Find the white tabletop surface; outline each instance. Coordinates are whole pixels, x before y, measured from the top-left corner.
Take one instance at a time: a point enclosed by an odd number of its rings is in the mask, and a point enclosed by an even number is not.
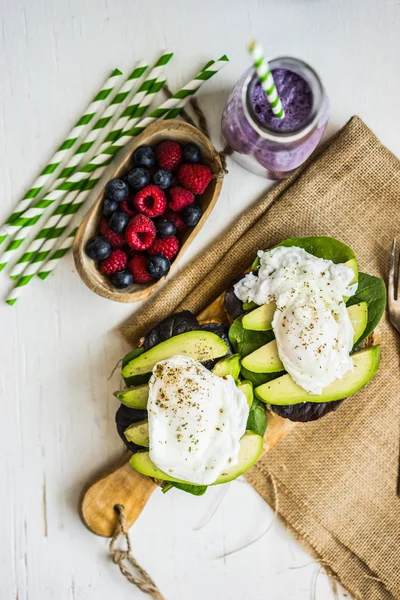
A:
[[[168,80],[172,89],[189,79],[204,62],[227,52],[231,64],[201,91],[200,101],[210,121],[215,143],[219,144],[219,118],[229,90],[249,63],[244,44],[252,36],[262,41],[271,55],[285,54],[299,56],[312,64],[321,75],[331,97],[332,115],[327,134],[334,132],[354,114],[359,114],[392,151],[400,155],[399,97],[400,7],[398,0],[275,0],[204,0],[200,2],[151,0],[0,0],[0,156],[1,220],[5,218],[110,69],[118,65],[126,73],[138,58],[153,60],[161,48],[170,48],[177,54],[168,69]],[[107,376],[128,347],[114,330],[138,306],[122,305],[97,297],[79,280],[70,255],[45,283],[36,278],[13,309],[1,302],[0,435],[0,473],[1,487],[0,552],[1,600],[98,600],[142,598],[142,594],[125,581],[109,559],[107,541],[91,534],[81,525],[77,510],[79,494],[86,480],[100,467],[123,450],[113,424],[116,405],[111,393],[118,384],[118,376],[107,382]],[[242,600],[334,599],[328,577],[275,519],[265,537],[243,551],[221,559],[222,555],[257,537],[273,519],[272,511],[246,482],[234,482],[212,519],[198,531],[220,492],[214,489],[199,499],[174,490],[165,495],[155,493],[131,531],[134,554],[154,578],[168,600]],[[180,266],[195,256],[267,188],[267,183],[231,164],[219,202]],[[2,272],[0,292],[7,293],[9,278]]]

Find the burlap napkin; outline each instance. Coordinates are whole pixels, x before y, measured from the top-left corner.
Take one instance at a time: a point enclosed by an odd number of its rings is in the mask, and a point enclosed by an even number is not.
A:
[[[275,504],[272,479],[276,482],[279,499],[279,514],[296,538],[357,598],[368,600],[400,599],[400,499],[396,495],[400,414],[399,341],[386,317],[379,327],[382,337],[382,364],[378,375],[368,388],[344,402],[339,410],[314,423],[300,424],[256,465],[247,478],[268,503]],[[379,141],[360,119],[355,117],[314,157],[288,180],[278,185],[241,217],[235,225],[167,285],[122,327],[122,333],[128,341],[135,343],[148,327],[178,308],[187,308],[196,313],[209,303],[225,288],[231,277],[240,272],[250,263],[259,248],[267,248],[287,237],[325,235],[335,237],[348,244],[355,250],[362,271],[386,278],[389,265],[391,242],[400,232],[400,162]]]

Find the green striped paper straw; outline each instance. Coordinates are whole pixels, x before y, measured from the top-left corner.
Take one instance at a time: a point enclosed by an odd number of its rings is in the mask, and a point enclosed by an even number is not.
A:
[[[102,165],[107,165],[111,162],[112,158],[119,150],[123,146],[139,133],[151,122],[166,115],[165,113],[179,104],[179,100],[193,94],[201,84],[215,74],[220,68],[226,65],[227,57],[222,57],[220,60],[213,64],[212,68],[202,71],[191,83],[190,81],[187,87],[177,93],[183,95],[178,98],[171,98],[161,107],[155,111],[155,116],[149,121],[144,120],[143,127],[138,129],[129,131],[124,137],[122,143],[120,138],[116,144],[112,144],[105,152],[98,154],[92,159],[90,163],[80,169],[62,184],[45,196],[41,203],[32,207],[21,217],[15,223],[15,229],[22,227],[28,226],[29,220],[36,216],[42,212],[42,203],[46,201],[46,207],[57,200],[67,192],[81,189],[83,180],[87,179],[87,174],[92,172]],[[176,114],[171,110],[171,118]],[[92,185],[94,188],[95,180]]]
[[[180,111],[180,101],[185,99],[194,93],[203,82],[211,77],[225,65],[228,59],[225,55],[218,61],[200,72],[196,78],[174,96],[165,102],[160,108],[155,110],[151,115],[142,121],[135,127],[124,129],[124,135],[117,140],[102,151],[87,164],[76,172],[57,189],[51,192],[45,198],[45,200],[56,200],[67,191],[78,191],[82,190],[87,194],[96,184],[99,178],[93,177],[88,180],[88,175],[99,168],[108,166],[116,153],[136,136],[143,131],[145,127],[159,118],[164,117],[168,114],[168,119],[176,116]],[[19,219],[19,223],[21,227],[29,227],[29,219]],[[33,218],[37,213],[36,208],[32,207],[26,214]],[[72,214],[78,210],[79,206],[75,206]]]
[[[43,260],[39,268],[38,275],[42,280],[46,279],[73,245],[73,241],[79,226],[82,217],[78,214],[73,218],[71,223],[66,229],[66,231],[59,243],[55,247],[52,254],[48,253],[48,257]],[[181,99],[175,108],[171,109],[166,113],[164,113],[164,118],[172,118],[176,116],[180,113],[192,94],[181,93],[182,90],[174,96],[181,96]],[[225,55],[217,62],[222,62],[222,66],[218,65],[213,67],[215,74],[229,60]],[[203,69],[209,71],[211,66],[217,64],[210,60]],[[212,76],[207,74],[202,81],[205,81]],[[159,108],[151,114],[153,115],[163,107]],[[186,86],[186,89],[191,86]],[[162,106],[165,106],[165,102]]]
[[[171,118],[178,115],[185,105],[191,96],[195,94],[202,84],[213,76],[226,65],[229,60],[225,54],[216,62],[210,61],[198,75],[171,98],[165,102],[148,117],[144,119],[136,126],[129,129],[127,134],[125,134],[118,140],[118,144],[123,140],[123,145],[131,141],[132,137],[139,134],[151,123],[160,118]],[[60,260],[68,251],[72,244],[77,229],[77,225],[74,221],[67,231],[67,236],[61,242],[50,257],[50,260],[45,264],[46,259],[49,253],[44,257],[38,265],[30,264],[14,288],[7,297],[6,301],[9,305],[13,305],[21,295],[23,289],[29,282],[35,273],[40,271],[39,276],[44,280],[60,261]],[[76,211],[82,206],[83,202],[76,205]],[[111,155],[107,165],[113,157]],[[121,147],[119,145],[116,151]],[[97,179],[93,180],[97,183]]]
[[[40,231],[35,239],[36,248],[31,246],[20,260],[14,267],[10,275],[14,280],[23,272],[24,276],[31,274],[33,276],[44,262],[58,242],[58,240],[75,214],[80,208],[89,196],[94,183],[97,183],[108,166],[104,164],[95,171],[91,173],[89,178],[84,183],[83,189],[79,192],[72,192],[68,195],[73,197],[73,201],[66,207],[61,216],[59,210],[61,206],[56,209],[57,215],[57,222],[55,227]],[[143,104],[139,106],[133,117],[126,126],[126,129],[130,127],[132,123],[138,122],[143,114],[143,108],[149,106],[153,97],[163,86],[166,80],[164,78],[156,80],[151,88],[147,92],[148,98],[142,100]],[[25,270],[26,264],[29,260],[33,262]]]
[[[131,73],[101,117],[96,123],[93,129],[88,135],[85,140],[79,147],[68,163],[68,167],[70,170],[69,176],[75,171],[78,164],[83,162],[87,154],[101,138],[101,134],[113,119],[118,116],[122,119],[121,112],[124,108],[124,103],[127,97],[133,92],[132,87],[134,83],[144,74],[148,67],[146,63],[139,63]],[[71,197],[67,194],[46,222],[46,230],[44,236],[36,237],[17,263],[11,276],[13,278],[22,271],[26,263],[34,254],[40,246],[47,234],[58,220],[60,215],[71,201]],[[15,252],[21,245],[29,234],[29,228],[35,225],[44,214],[39,212],[38,214],[27,222],[24,227],[20,227],[11,243],[6,248],[4,252],[0,255],[0,271],[4,269],[13,256]],[[57,180],[55,187],[57,188],[62,185],[67,178]],[[22,268],[18,263],[23,263]]]
[[[138,121],[150,104],[152,99],[165,83],[165,78],[160,80],[161,75],[165,66],[172,59],[173,53],[164,53],[155,64],[148,77],[139,88],[137,92],[130,100],[120,118],[99,149],[100,153],[108,148],[110,144],[110,140],[116,141],[123,130],[132,119],[129,115],[133,114]],[[79,192],[74,190],[68,194],[56,208],[48,220],[45,224],[45,228],[39,231],[34,239],[15,265],[12,270],[10,275],[12,279],[16,279],[24,270],[27,263],[31,261],[46,239],[50,239],[54,242],[45,245],[50,247],[39,253],[40,258],[45,250],[48,253],[51,247],[56,244],[56,239],[61,235],[65,228],[64,221],[69,222],[71,215],[78,209],[73,207],[74,202]],[[25,236],[26,227],[18,233]],[[0,261],[4,262],[4,258],[0,257]],[[0,262],[0,270],[2,265]]]
[[[85,139],[80,145],[68,163],[68,168],[63,169],[62,175],[64,179],[72,175],[78,165],[83,163],[87,154],[93,147],[97,143],[101,140],[101,133],[105,132],[107,127],[113,119],[118,118],[124,107],[124,102],[132,91],[133,82],[141,78],[148,68],[148,65],[142,61],[132,71],[117,93],[111,100],[100,117],[93,126],[92,130],[88,134]]]
[[[262,87],[265,92],[268,101],[275,116],[280,119],[284,118],[285,114],[269,65],[265,57],[261,44],[255,41],[251,41],[248,45],[248,49],[253,62],[253,64],[259,78]]]
[[[85,160],[85,157],[101,137],[101,134],[113,119],[120,114],[124,107],[124,102],[132,90],[132,82],[139,79],[147,69],[148,65],[144,63],[139,63],[131,73],[118,92],[114,97],[95,123],[92,130],[88,134],[71,157],[54,185],[56,188],[64,182],[75,171],[77,166]],[[26,238],[30,227],[34,226],[44,214],[44,212],[38,214],[29,221],[24,228],[19,228],[14,238],[0,255],[0,271],[4,269],[16,251],[22,244]],[[27,262],[25,258],[23,262]]]
[[[88,126],[103,108],[107,99],[121,79],[122,73],[119,69],[114,69],[106,80],[103,85],[74,126],[63,143],[59,147],[48,164],[43,170],[17,205],[13,212],[0,229],[0,243],[2,243],[13,230],[9,231],[8,226],[13,222],[30,206],[32,202],[40,193],[52,180],[55,173],[58,168],[70,155],[75,145],[87,129]],[[69,172],[63,170],[59,177],[69,177]]]
[[[33,262],[39,262],[43,264],[43,262],[57,244],[57,238],[63,235],[66,228],[76,212],[81,208],[89,194],[89,190],[84,189],[77,196],[72,206],[70,207],[69,214],[66,214],[57,228],[57,231],[53,237],[53,241],[44,245],[38,255],[34,257]],[[169,111],[168,106],[164,109],[162,107],[153,112],[151,116],[141,122],[138,126],[138,132],[143,130],[149,123],[161,117],[168,118],[178,115],[192,93],[186,93],[190,86],[188,86],[185,93],[177,93],[175,96],[180,99],[175,108]],[[210,72],[209,68],[214,64],[213,60],[204,67],[204,72],[207,71],[205,75],[197,80],[201,82],[210,78]],[[89,185],[92,179],[99,180],[103,172],[105,167],[101,167],[91,174]],[[132,132],[134,123],[132,122],[128,131],[129,135]],[[222,57],[221,61],[223,66],[227,61],[226,57]],[[215,73],[222,67],[218,65],[213,68]],[[197,89],[194,85],[192,89]],[[155,117],[156,113],[160,117]],[[168,105],[165,102],[163,106]]]
[[[27,230],[32,226],[36,224],[41,217],[43,211],[42,207],[44,203],[48,206],[62,199],[68,191],[75,192],[83,186],[88,176],[86,173],[82,176],[82,174],[76,178],[76,173],[72,176],[72,180],[77,179],[73,184],[67,180],[61,181],[42,201],[30,209],[14,223],[17,231],[22,230],[18,235],[18,239],[13,241],[6,250],[8,256],[4,257],[0,256],[0,270],[4,268],[10,257],[10,253],[21,245],[27,235]],[[139,109],[141,102],[148,92],[155,79],[160,71],[169,61],[173,55],[172,53],[163,53],[152,70],[152,74],[143,84],[143,88],[128,105],[113,129],[107,136],[99,150],[100,155],[120,133],[121,129],[126,125],[132,113]],[[63,213],[65,206],[69,205],[71,200],[71,196],[63,201],[63,207],[57,214],[59,215]],[[26,262],[25,256],[22,262]],[[142,115],[143,111],[138,114]]]

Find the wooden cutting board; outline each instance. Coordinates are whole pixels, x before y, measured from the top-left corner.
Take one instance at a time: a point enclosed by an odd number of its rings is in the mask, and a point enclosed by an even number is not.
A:
[[[137,519],[151,495],[159,486],[153,479],[142,475],[133,470],[129,463],[130,453],[125,453],[118,463],[105,470],[93,480],[86,485],[82,495],[80,510],[83,522],[93,533],[106,537],[111,537],[115,530],[118,517],[114,507],[118,505],[124,505],[127,527],[131,526]],[[269,412],[268,425],[264,438],[264,445],[263,454],[275,446],[284,435],[292,429],[297,424]],[[224,293],[198,315],[199,322],[205,322],[213,320],[229,325],[228,319],[223,306]]]

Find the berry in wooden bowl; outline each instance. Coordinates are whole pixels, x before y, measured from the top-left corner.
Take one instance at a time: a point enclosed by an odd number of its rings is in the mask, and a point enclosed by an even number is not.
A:
[[[153,293],[171,272],[205,222],[218,198],[222,187],[223,171],[219,155],[207,137],[196,128],[182,121],[168,120],[155,123],[147,128],[134,142],[129,151],[123,158],[80,226],[75,239],[73,250],[75,263],[79,274],[86,285],[99,295],[120,302],[135,302],[146,298]]]

